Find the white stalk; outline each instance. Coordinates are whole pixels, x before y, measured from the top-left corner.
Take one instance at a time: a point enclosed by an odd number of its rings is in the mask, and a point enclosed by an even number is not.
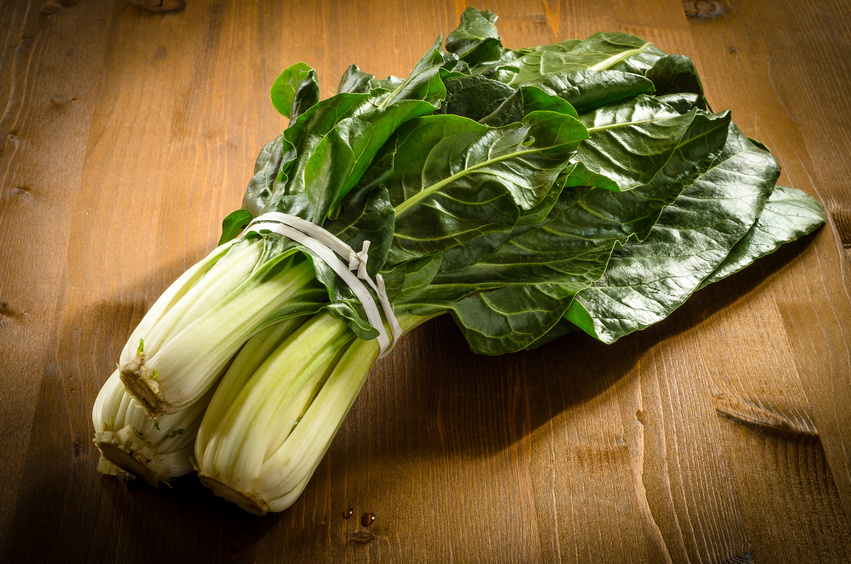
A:
[[[356,398],[379,354],[380,348],[376,340],[358,340],[344,324],[327,313],[316,315],[281,345],[253,375],[225,375],[203,420],[196,444],[196,457],[200,479],[217,494],[256,514],[284,510],[292,504],[307,484]],[[405,333],[425,321],[428,317],[404,316],[398,320]]]
[[[212,389],[201,399],[186,409],[154,419],[149,416],[142,405],[127,392],[116,370],[106,382],[97,397],[92,414],[95,431],[94,441],[102,456],[99,470],[113,474],[116,467],[131,473],[154,485],[187,474],[194,469],[191,458],[194,454],[194,444],[201,421],[213,395]],[[242,347],[231,365],[231,370],[254,372],[271,352],[304,321],[304,316],[278,322],[260,331]]]
[[[193,470],[191,460],[194,450],[194,440],[206,406],[212,396],[212,390],[190,408],[171,415],[165,415],[156,420],[149,417],[144,409],[125,389],[116,370],[103,386],[93,407],[92,418],[95,429],[94,443],[101,452],[102,461],[98,468],[105,471],[112,465],[131,473],[153,485],[185,475]]]
[[[145,408],[153,418],[185,409],[204,395],[216,382],[238,349],[256,332],[273,322],[281,309],[297,297],[314,278],[313,266],[300,254],[291,256],[274,265],[260,265],[263,247],[262,238],[237,243],[197,280],[193,287],[182,292],[182,297],[166,308],[157,308],[161,317],[145,324],[144,330],[135,332],[125,347],[120,362],[121,378],[128,390]]]

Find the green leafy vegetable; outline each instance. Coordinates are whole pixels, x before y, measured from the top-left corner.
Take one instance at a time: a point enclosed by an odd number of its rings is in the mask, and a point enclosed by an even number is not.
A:
[[[320,100],[316,72],[303,62],[286,69],[272,85],[272,103],[290,124],[260,151],[240,209],[225,218],[219,247],[175,282],[154,305],[128,340],[116,371],[99,394],[92,417],[105,471],[117,465],[154,483],[196,469],[205,485],[252,513],[284,510],[306,485],[380,353],[387,331],[404,333],[440,314],[450,314],[474,352],[494,355],[533,348],[577,330],[608,343],[665,318],[694,293],[825,222],[822,205],[798,190],[775,186],[780,169],[766,148],[736,129],[729,112],[711,113],[695,65],[685,56],[665,53],[643,39],[624,33],[597,33],[586,39],[510,50],[502,45],[492,13],[468,7],[443,49],[439,38],[404,78],[377,78],[352,64],[341,77],[337,94]]]

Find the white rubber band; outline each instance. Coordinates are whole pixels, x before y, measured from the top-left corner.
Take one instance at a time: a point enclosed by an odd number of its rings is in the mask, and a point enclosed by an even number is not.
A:
[[[382,276],[377,273],[375,282],[368,274],[366,268],[370,241],[364,241],[362,249],[358,254],[347,244],[320,226],[298,217],[278,212],[269,212],[253,219],[244,232],[255,232],[259,233],[263,230],[277,233],[305,246],[330,267],[352,290],[363,305],[368,321],[379,333],[377,338],[380,348],[379,358],[387,354],[401,335],[402,331],[388,297]],[[391,343],[378,309],[373,298],[361,280],[365,280],[375,292],[385,316],[391,329],[393,342]],[[338,255],[348,260],[348,265],[338,258]],[[351,273],[356,270],[357,276]]]

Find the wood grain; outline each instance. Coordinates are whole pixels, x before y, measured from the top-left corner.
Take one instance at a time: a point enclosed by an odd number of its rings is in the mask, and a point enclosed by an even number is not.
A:
[[[316,68],[326,96],[351,62],[377,75],[404,74],[438,34],[453,30],[467,2],[320,1],[311,3],[187,0],[185,7],[158,13],[124,0],[0,2],[0,401],[6,431],[0,435],[0,553],[5,561],[135,562],[173,561],[178,554],[196,562],[358,561],[417,562],[845,562],[851,560],[851,299],[849,271],[851,146],[851,8],[841,0],[696,2],[616,0],[491,1],[474,4],[496,12],[505,45],[520,47],[610,30],[639,34],[665,50],[693,56],[715,110],[731,108],[736,123],[769,146],[785,168],[781,181],[817,196],[832,214],[829,226],[696,295],[665,322],[608,347],[584,337],[564,338],[534,351],[492,359],[471,355],[450,320],[440,318],[416,330],[377,366],[303,495],[290,510],[258,519],[216,499],[191,476],[155,490],[126,476],[116,479],[97,475],[90,407],[133,326],[168,284],[215,246],[221,218],[238,205],[258,149],[285,125],[268,101],[268,87],[282,68],[302,59]]]

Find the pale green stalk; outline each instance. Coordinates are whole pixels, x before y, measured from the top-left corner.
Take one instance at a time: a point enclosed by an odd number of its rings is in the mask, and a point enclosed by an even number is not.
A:
[[[255,333],[275,320],[278,312],[309,286],[315,275],[311,263],[299,253],[275,262],[263,263],[263,238],[253,238],[230,245],[224,257],[218,248],[211,254],[217,258],[213,266],[206,268],[202,276],[178,279],[179,289],[166,291],[168,305],[162,306],[158,301],[128,341],[122,353],[119,365],[123,383],[153,417],[176,412],[189,406],[200,398],[214,385],[237,350]],[[208,258],[203,263],[214,261]]]
[[[116,369],[102,388],[93,407],[92,418],[95,429],[94,442],[102,456],[98,469],[106,473],[115,473],[116,467],[131,473],[153,485],[182,476],[192,471],[191,457],[193,453],[195,436],[202,419],[206,405],[212,396],[213,389],[192,406],[175,414],[165,415],[156,420],[149,417],[142,405],[127,393]]]
[[[379,354],[377,341],[357,339],[345,323],[326,313],[319,313],[283,342],[253,374],[230,371],[225,375],[206,413],[198,435],[195,454],[202,482],[221,496],[253,513],[261,514],[285,509],[295,500],[306,485],[356,398]],[[403,316],[399,320],[404,332],[409,331],[431,317]]]
[[[94,442],[102,454],[99,470],[106,473],[115,473],[116,467],[131,473],[154,485],[186,474],[194,470],[191,462],[197,432],[204,414],[213,395],[213,389],[186,409],[154,419],[149,416],[142,405],[127,392],[116,370],[103,386],[94,404],[92,415],[95,432]],[[254,372],[268,355],[273,351],[304,321],[305,317],[296,317],[273,324],[254,335],[240,350],[231,364],[231,370]]]

